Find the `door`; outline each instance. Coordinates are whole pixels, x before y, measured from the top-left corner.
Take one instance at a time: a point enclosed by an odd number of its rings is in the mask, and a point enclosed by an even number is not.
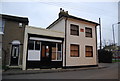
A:
[[[10,65],[18,66],[18,62],[19,54],[19,45],[12,45],[11,54],[11,61]]]
[[[43,68],[49,68],[50,67],[51,57],[51,46],[50,45],[42,44],[42,51],[41,55],[42,53],[41,58],[41,63]]]

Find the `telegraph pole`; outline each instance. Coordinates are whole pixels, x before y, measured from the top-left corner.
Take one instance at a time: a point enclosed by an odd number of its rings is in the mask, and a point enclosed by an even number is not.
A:
[[[113,40],[115,46],[115,39],[114,28],[114,24],[112,24],[112,28],[113,34]]]
[[[115,39],[114,28],[114,24],[112,24],[112,25],[113,37],[114,49],[115,47]],[[116,61],[116,51],[115,53],[115,63]],[[114,50],[115,52],[115,49]]]
[[[100,39],[100,51],[102,49],[102,45],[101,34],[101,19],[99,17],[99,27]]]

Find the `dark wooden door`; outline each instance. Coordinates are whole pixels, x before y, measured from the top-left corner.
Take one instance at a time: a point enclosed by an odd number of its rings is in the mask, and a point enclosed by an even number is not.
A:
[[[42,43],[42,46],[41,51],[42,49],[41,54],[41,63],[43,68],[49,68],[51,63],[51,48],[50,44],[44,43]]]

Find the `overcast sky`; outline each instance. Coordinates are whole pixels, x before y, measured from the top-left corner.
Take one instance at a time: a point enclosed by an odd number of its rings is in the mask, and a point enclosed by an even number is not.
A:
[[[66,11],[71,15],[82,18],[96,22],[98,22],[99,17],[101,18],[102,28],[102,37],[103,41],[104,39],[108,41],[109,40],[113,40],[112,37],[112,24],[117,23],[118,21],[118,2],[49,2],[45,1],[47,2],[4,2],[0,3],[1,5],[2,3],[2,11],[0,11],[1,13],[5,14],[18,16],[27,17],[29,18],[29,25],[32,26],[45,28],[51,24],[54,21],[58,18],[58,14],[61,7],[62,8]],[[113,25],[115,26],[115,31],[116,39],[117,41],[117,25]],[[99,39],[99,34],[98,36],[98,41]]]

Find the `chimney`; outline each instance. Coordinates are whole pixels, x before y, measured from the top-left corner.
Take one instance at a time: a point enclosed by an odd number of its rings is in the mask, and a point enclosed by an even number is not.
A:
[[[60,9],[59,18],[63,16],[65,16],[65,17],[69,15],[68,12],[69,11],[64,11],[61,7]]]

